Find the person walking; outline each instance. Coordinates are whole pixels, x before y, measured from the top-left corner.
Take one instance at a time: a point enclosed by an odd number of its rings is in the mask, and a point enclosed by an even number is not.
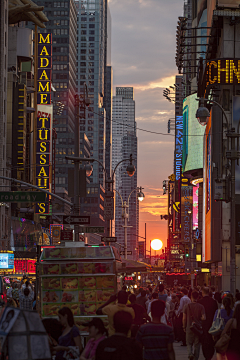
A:
[[[138,297],[136,297],[136,303],[140,305],[146,310],[147,310],[146,307],[147,298],[146,295],[146,290],[142,289],[141,291],[141,295]]]
[[[142,360],[142,352],[140,347],[135,340],[127,337],[130,331],[132,323],[132,317],[130,313],[125,311],[119,311],[114,314],[113,318],[114,334],[108,338],[101,341],[98,345],[96,351],[95,360]]]
[[[21,289],[20,288],[18,292],[19,296],[19,304],[20,309],[27,310],[33,310],[33,306],[34,292],[29,290],[29,288],[24,288],[23,293]]]
[[[182,341],[182,345],[180,346],[186,346],[186,335],[183,328],[183,311],[185,306],[191,302],[190,298],[188,296],[188,290],[185,288],[183,288],[182,291],[183,296],[181,297],[179,307],[176,313],[178,320],[177,319],[178,333],[178,338]]]
[[[64,352],[70,350],[69,346],[75,346],[79,348],[79,352],[81,353],[82,349],[82,345],[81,340],[80,333],[74,322],[73,314],[71,310],[66,307],[62,307],[58,312],[59,320],[63,328],[63,330],[62,334],[59,338],[58,341],[58,345],[53,348],[56,352],[56,360],[64,360]],[[29,289],[25,288],[24,291],[28,290]]]
[[[215,313],[218,309],[218,306],[216,301],[210,296],[210,292],[209,288],[205,287],[202,290],[202,294],[203,298],[198,301],[198,303],[204,306],[206,318],[202,323],[203,328],[202,347],[203,354],[206,360],[211,360],[214,354],[215,350],[214,345],[214,341],[212,335],[208,333],[208,332],[211,327]]]
[[[223,318],[226,326],[226,324],[230,318],[231,319],[233,315],[233,311],[231,305],[231,299],[229,297],[225,297],[223,300],[223,309],[221,309],[220,314],[221,318]],[[216,318],[218,313],[218,310],[216,310],[213,321],[215,321]]]
[[[108,301],[99,308],[97,309],[96,314],[99,315],[106,315],[108,316],[109,326],[109,335],[112,336],[115,332],[115,330],[113,320],[114,315],[119,311],[125,311],[131,314],[133,320],[135,317],[134,309],[126,305],[128,301],[128,294],[124,291],[119,291],[117,295],[112,295]],[[118,303],[116,304],[110,304],[114,301],[116,301],[116,297],[118,299]],[[131,330],[128,335],[130,338],[131,334]]]
[[[152,302],[157,300],[158,298],[158,294],[159,293],[155,292],[152,294],[152,298],[148,305],[148,308],[147,310],[148,316],[151,312],[151,306]]]
[[[85,347],[80,357],[80,360],[86,360],[88,359],[93,360],[95,356],[97,347],[98,347],[98,344],[106,338],[108,333],[105,327],[103,321],[99,318],[95,317],[89,322],[84,325],[89,327],[89,338],[90,338]]]
[[[165,285],[161,284],[159,286],[159,297],[158,295],[159,300],[161,300],[165,302],[166,302],[166,301],[168,297],[168,296],[165,292],[164,286]]]
[[[135,294],[131,294],[129,297],[129,300],[131,304],[127,306],[133,308],[135,315],[135,317],[132,324],[131,335],[131,337],[135,337],[138,330],[140,326],[146,322],[146,321],[150,321],[151,319],[148,315],[144,307],[136,302],[136,298]]]
[[[183,328],[186,333],[186,341],[188,353],[188,356],[189,360],[198,360],[200,353],[200,347],[201,345],[199,336],[198,336],[191,331],[191,328],[192,322],[200,323],[206,319],[205,314],[205,310],[202,304],[197,303],[198,297],[199,296],[198,292],[194,291],[193,291],[191,295],[191,303],[186,304],[183,311]],[[194,346],[194,351],[193,349]]]
[[[144,360],[157,360],[161,359],[168,360],[175,360],[175,353],[173,347],[174,337],[173,330],[171,327],[161,323],[161,318],[164,313],[165,309],[165,303],[161,300],[157,300],[152,302],[151,306],[152,322],[142,325],[139,330],[136,336],[136,340],[143,348],[143,356]]]

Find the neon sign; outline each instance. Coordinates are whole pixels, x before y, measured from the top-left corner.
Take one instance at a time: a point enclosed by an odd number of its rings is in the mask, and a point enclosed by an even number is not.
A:
[[[37,77],[38,81],[37,92],[38,92],[37,97],[37,104],[47,105],[51,105],[51,79],[52,57],[52,36],[49,32],[49,34],[38,34],[38,70]]]
[[[214,84],[240,84],[240,59],[213,59],[215,60],[210,60],[206,65],[206,87],[207,87]]]
[[[183,116],[178,116],[176,117],[175,134],[175,172],[176,180],[179,180],[181,176],[182,157],[183,143]]]

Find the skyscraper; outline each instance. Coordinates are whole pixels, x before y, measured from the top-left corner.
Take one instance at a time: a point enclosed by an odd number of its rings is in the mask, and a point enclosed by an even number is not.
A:
[[[74,0],[61,0],[57,1],[37,0],[34,2],[40,6],[44,6],[44,12],[50,21],[46,23],[46,29],[41,32],[52,33],[52,82],[53,86],[56,91],[52,91],[53,109],[53,127],[56,128],[57,136],[56,144],[55,181],[55,186],[68,189],[68,167],[72,167],[71,161],[66,160],[64,156],[74,154],[74,133],[75,121],[74,98],[76,91],[76,77],[77,33],[77,11]],[[32,24],[29,23],[25,26],[33,28]],[[61,111],[58,110],[60,105]]]
[[[105,168],[105,152],[106,130],[106,113],[104,106],[106,107],[105,95],[106,85],[107,63],[108,11],[108,4],[107,0],[80,0],[75,2],[78,8],[78,32],[77,65],[77,90],[80,95],[84,93],[84,82],[88,88],[88,96],[92,102],[85,112],[86,117],[84,120],[84,109],[79,113],[82,118],[80,121],[80,132],[85,132],[91,144],[91,156],[101,162]],[[96,161],[93,165],[93,173],[90,179],[91,183],[105,185],[105,173],[101,166]]]
[[[130,154],[132,154],[136,171],[133,177],[129,177],[126,171],[127,164],[125,163],[120,164],[117,169],[115,179],[115,189],[121,194],[123,201],[128,202],[128,197],[133,190],[133,192],[129,199],[129,205],[128,238],[128,250],[132,251],[132,257],[134,260],[137,256],[137,246],[139,226],[139,206],[136,189],[137,185],[137,141],[135,115],[135,105],[133,89],[132,87],[116,87],[116,96],[113,96],[112,121],[112,167],[114,168],[119,162],[125,158],[129,158]],[[116,192],[115,219],[115,235],[119,244],[124,245],[124,232],[122,214],[122,204],[120,196]]]
[[[103,167],[97,162],[93,162],[93,172],[90,178],[90,185],[88,185],[87,197],[81,200],[81,214],[86,215],[91,215],[91,225],[106,225],[103,216],[104,203],[103,203],[105,187],[105,168],[109,177],[111,169],[111,139],[112,133],[111,122],[112,88],[112,77],[111,58],[110,54],[111,50],[110,44],[111,36],[111,18],[107,0],[75,0],[78,11],[78,32],[77,55],[77,92],[83,99],[86,83],[88,91],[88,96],[91,102],[89,108],[80,108],[80,133],[86,133],[90,143],[90,156],[102,163]],[[96,208],[98,204],[101,208]],[[94,203],[95,205],[89,206]]]

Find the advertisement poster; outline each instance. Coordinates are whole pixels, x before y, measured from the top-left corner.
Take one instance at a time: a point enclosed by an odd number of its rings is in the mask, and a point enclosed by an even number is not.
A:
[[[191,241],[192,231],[192,215],[193,195],[193,186],[182,186],[181,189],[181,240],[184,242],[189,242]]]
[[[193,186],[193,230],[196,230],[198,227],[198,198],[199,184],[196,185],[198,186]]]

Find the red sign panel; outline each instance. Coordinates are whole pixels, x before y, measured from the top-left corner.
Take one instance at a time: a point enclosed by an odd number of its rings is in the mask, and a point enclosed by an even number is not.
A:
[[[71,230],[62,230],[61,233],[61,241],[73,241],[73,231]]]
[[[35,274],[36,270],[35,265],[36,261],[34,260],[14,260],[14,273],[21,273]]]

